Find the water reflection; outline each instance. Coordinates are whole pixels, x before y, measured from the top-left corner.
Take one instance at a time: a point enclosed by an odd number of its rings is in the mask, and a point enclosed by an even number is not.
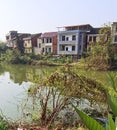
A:
[[[35,78],[36,75],[39,79],[39,77],[42,77],[49,74],[56,69],[52,68],[36,67],[29,66],[17,65],[0,65],[0,108],[2,112],[6,116],[13,119],[18,119],[20,115],[20,111],[19,107],[21,104],[23,98],[24,100],[27,93],[26,92],[30,85],[33,81]]]
[[[24,81],[26,82],[29,81],[33,82],[33,80],[34,80],[36,76],[43,77],[48,75],[53,72],[56,68],[54,67],[55,68],[51,67],[44,67],[30,66],[24,65],[26,66],[22,65],[3,65],[5,66],[0,66],[0,74],[4,73],[5,72],[9,72],[10,74],[10,79],[14,81],[14,83],[17,83],[22,84],[23,80]]]

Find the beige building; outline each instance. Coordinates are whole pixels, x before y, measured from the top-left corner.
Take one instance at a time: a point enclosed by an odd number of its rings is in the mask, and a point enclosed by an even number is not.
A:
[[[37,43],[37,48],[35,48],[37,53],[35,54],[43,54],[50,53],[57,54],[57,32],[47,32],[45,33],[44,33],[41,35],[42,36],[38,38]]]
[[[24,43],[23,42],[24,48],[24,53],[28,54],[32,53],[32,48],[31,37],[28,37],[23,39]]]
[[[43,54],[45,46],[45,43],[44,45],[41,38],[38,38],[37,41],[37,47],[34,47],[34,52],[36,55],[41,54]]]

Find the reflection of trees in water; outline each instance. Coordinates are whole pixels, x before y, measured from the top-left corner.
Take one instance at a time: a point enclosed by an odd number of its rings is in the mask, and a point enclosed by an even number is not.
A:
[[[55,68],[49,67],[38,67],[34,66],[22,65],[12,65],[4,64],[6,65],[1,65],[0,68],[0,74],[5,73],[3,72],[8,71],[10,74],[10,79],[14,81],[16,83],[22,84],[23,81],[27,82],[28,81],[34,82],[36,76],[38,79],[45,76],[49,74],[53,71],[55,70]]]
[[[5,72],[2,65],[0,63],[0,75],[4,73]]]

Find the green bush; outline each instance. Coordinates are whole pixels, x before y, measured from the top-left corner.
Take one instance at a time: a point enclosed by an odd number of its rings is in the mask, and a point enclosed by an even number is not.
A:
[[[32,59],[28,56],[24,55],[24,56],[19,57],[19,62],[23,64],[29,63],[31,60]]]
[[[5,121],[1,115],[0,118],[0,130],[8,130],[8,122],[6,120]]]

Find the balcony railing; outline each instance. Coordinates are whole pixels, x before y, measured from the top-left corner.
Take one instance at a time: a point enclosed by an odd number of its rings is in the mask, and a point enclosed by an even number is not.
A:
[[[72,55],[76,55],[78,53],[75,51],[59,51],[59,54],[63,54]]]
[[[47,46],[52,46],[52,43],[44,43],[46,47]]]
[[[76,41],[58,41],[59,44],[76,44]]]

